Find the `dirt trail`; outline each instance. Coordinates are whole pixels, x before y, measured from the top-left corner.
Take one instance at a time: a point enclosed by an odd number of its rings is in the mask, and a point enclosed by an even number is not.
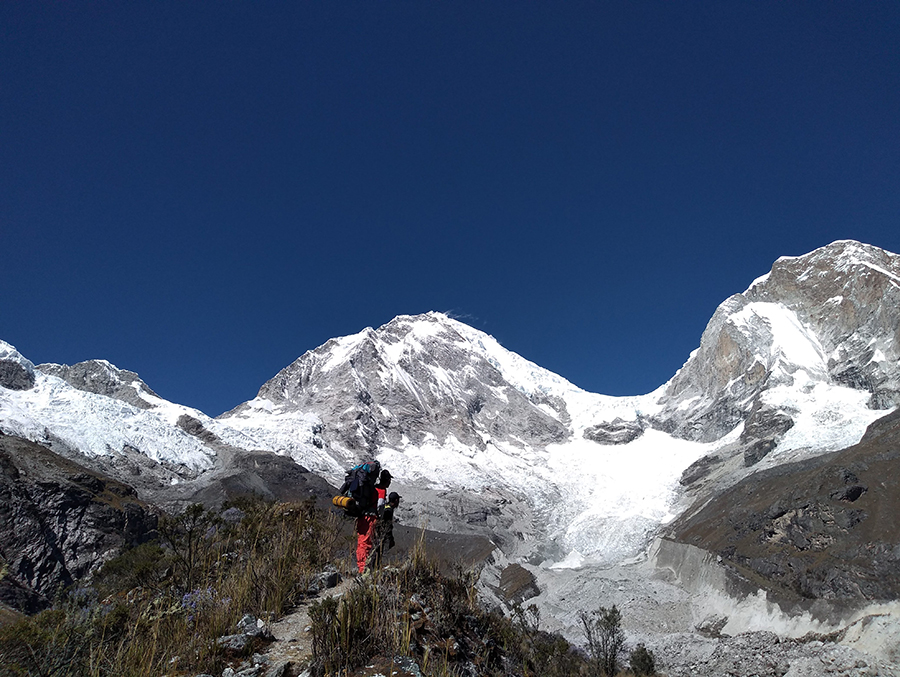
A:
[[[293,666],[303,666],[308,663],[312,656],[312,636],[310,630],[309,606],[312,603],[328,596],[339,597],[354,584],[354,578],[348,578],[340,582],[336,587],[324,590],[316,596],[303,601],[294,611],[277,621],[270,624],[269,628],[275,638],[265,653],[270,665],[275,666],[282,664],[289,663]]]

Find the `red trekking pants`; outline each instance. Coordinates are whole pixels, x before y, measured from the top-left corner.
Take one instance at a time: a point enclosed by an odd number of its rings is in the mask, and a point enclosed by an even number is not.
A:
[[[356,554],[358,569],[360,573],[364,572],[368,558],[374,546],[374,535],[376,520],[376,515],[365,515],[357,518],[356,527],[358,537]]]

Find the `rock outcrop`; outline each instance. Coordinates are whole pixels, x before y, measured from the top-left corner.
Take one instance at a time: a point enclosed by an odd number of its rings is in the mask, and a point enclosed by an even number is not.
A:
[[[60,457],[44,447],[20,438],[0,434],[0,555],[5,563],[6,576],[0,579],[0,601],[22,611],[33,612],[46,606],[57,591],[91,574],[123,546],[140,544],[153,535],[156,527],[156,517],[136,496],[132,488]]]
[[[627,421],[617,418],[612,421],[600,423],[586,428],[582,434],[585,438],[600,444],[611,445],[628,444],[642,435],[645,430],[645,423],[639,419],[634,421]]]
[[[34,386],[35,380],[34,365],[25,358],[12,346],[0,339],[0,387],[15,391],[28,390]]]
[[[769,274],[756,281],[745,293],[734,295],[719,306],[702,335],[700,346],[668,385],[662,398],[663,409],[653,418],[654,426],[683,438],[707,442],[717,440],[747,419],[765,392],[781,387],[812,388],[818,383],[841,385],[869,392],[870,408],[888,410],[900,402],[900,256],[854,241],[838,241],[804,256],[778,259]],[[747,459],[752,462],[760,451],[753,451]]]
[[[47,363],[38,365],[37,369],[45,374],[61,378],[74,387],[80,390],[121,400],[141,409],[150,409],[153,405],[140,394],[159,399],[157,395],[145,384],[135,372],[119,369],[105,360],[90,360],[70,365]]]
[[[742,576],[786,596],[801,600],[825,599],[855,603],[866,601],[897,600],[900,596],[900,523],[895,519],[900,506],[900,410],[872,424],[861,442],[849,449],[755,473],[709,501],[699,512],[677,520],[670,526],[671,537],[716,554]]]

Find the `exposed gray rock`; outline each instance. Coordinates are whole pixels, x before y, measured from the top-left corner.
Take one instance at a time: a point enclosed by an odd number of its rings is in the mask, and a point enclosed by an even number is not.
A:
[[[33,370],[29,371],[23,364],[17,361],[7,360],[0,359],[0,386],[12,390],[27,390],[33,387],[35,382],[35,378]]]
[[[234,634],[220,637],[216,641],[217,646],[229,654],[236,656],[241,656],[246,654],[251,647],[258,646],[262,642],[269,642],[275,639],[266,623],[252,615],[246,614],[237,624],[236,628],[238,632]],[[269,660],[266,657],[255,652],[249,659],[244,661],[234,673],[236,677],[254,677],[262,673]]]
[[[699,623],[695,626],[695,630],[700,634],[706,637],[713,638],[717,638],[722,637],[722,631],[728,621],[728,617],[720,614],[713,614],[706,617]]]
[[[325,590],[336,587],[341,580],[341,575],[336,571],[324,571],[314,577],[310,583],[307,590],[308,594],[315,595]]]
[[[611,445],[626,444],[633,441],[642,435],[645,430],[645,425],[641,420],[631,421],[626,421],[620,418],[616,418],[611,422],[605,422],[586,428],[583,435],[586,439],[602,444]]]
[[[731,637],[721,637],[704,644],[697,643],[684,636],[671,636],[664,644],[655,646],[658,668],[669,677],[718,677],[725,674],[734,677],[821,677],[825,675],[836,677],[864,677],[877,675],[888,676],[896,674],[892,667],[850,648],[825,639],[787,639],[770,632],[750,632]]]
[[[219,637],[216,641],[216,645],[220,647],[224,650],[232,653],[239,654],[247,647],[252,637],[242,633],[236,633],[236,634]]]
[[[206,429],[202,423],[197,419],[186,414],[183,414],[177,419],[176,424],[181,429],[199,439],[206,445],[218,445],[222,443],[218,436]]]
[[[153,536],[157,518],[138,500],[132,488],[66,460],[38,445],[18,438],[0,434],[0,556],[8,563],[8,575],[0,581],[0,600],[28,613],[42,609],[59,589],[91,574],[124,545],[136,545]]]
[[[688,486],[704,478],[717,466],[724,462],[720,455],[713,454],[711,455],[702,457],[688,467],[682,474],[680,481],[681,485]]]
[[[783,435],[794,426],[794,421],[788,412],[763,405],[760,397],[754,401],[740,437],[739,442],[743,447],[744,466],[749,467],[757,463],[776,447]]]
[[[288,677],[291,662],[282,660],[271,665],[265,673],[265,677]]]
[[[37,369],[43,373],[61,378],[79,390],[118,399],[141,409],[149,409],[154,406],[141,396],[141,392],[155,398],[159,397],[140,378],[137,374],[131,371],[119,369],[105,360],[89,360],[71,365],[62,365],[49,363],[38,365]]]
[[[871,408],[886,409],[900,403],[900,284],[900,256],[858,242],[840,241],[801,257],[781,258],[773,266],[769,275],[753,284],[745,293],[734,295],[719,306],[703,333],[699,348],[669,383],[663,399],[663,411],[653,419],[653,426],[684,438],[706,442],[716,440],[749,418],[761,392],[779,385],[791,385],[799,369],[813,379],[869,391]],[[753,304],[767,304],[784,317],[807,354],[819,356],[802,364],[793,363],[780,344],[784,340],[759,306]],[[765,444],[747,456],[751,463],[764,450]]]
[[[12,390],[29,390],[34,386],[35,380],[34,367],[32,363],[23,356],[12,346],[0,339],[0,387]]]
[[[264,620],[248,614],[241,618],[237,625],[238,630],[249,637],[257,637],[267,639],[271,639],[271,634]]]
[[[509,564],[501,573],[499,581],[499,590],[504,600],[511,605],[520,604],[524,601],[540,594],[540,589],[533,574],[519,564]]]
[[[257,396],[291,409],[318,414],[324,424],[321,436],[324,441],[355,452],[360,458],[385,446],[396,448],[402,445],[404,438],[417,445],[432,435],[441,442],[451,435],[464,444],[483,451],[488,436],[520,445],[524,443],[540,446],[564,440],[570,435],[564,403],[557,397],[525,394],[506,382],[498,368],[473,350],[447,317],[434,312],[424,316],[401,316],[376,330],[368,329],[356,336],[332,340],[302,356],[262,386]],[[431,332],[422,338],[411,334],[426,319]],[[219,417],[223,419],[242,411],[246,404]],[[553,417],[543,407],[548,407],[557,413]]]

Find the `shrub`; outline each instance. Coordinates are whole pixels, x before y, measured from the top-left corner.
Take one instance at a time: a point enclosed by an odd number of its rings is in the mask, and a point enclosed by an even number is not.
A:
[[[311,607],[310,613],[314,655],[311,669],[312,675],[343,674],[380,657],[409,657],[415,659],[424,674],[436,677],[469,674],[493,676],[513,675],[552,677],[572,677],[586,673],[586,661],[561,637],[540,630],[540,615],[536,607],[517,608],[511,619],[496,611],[485,611],[479,603],[476,592],[477,572],[459,570],[444,575],[428,556],[421,540],[403,564],[395,568],[387,568],[363,577],[339,599],[327,598]]]
[[[171,565],[171,558],[157,541],[127,549],[118,556],[106,562],[94,578],[94,583],[103,598],[119,591],[145,588],[156,591],[162,591],[167,585],[167,572]]]
[[[195,672],[222,672],[226,658],[214,640],[231,632],[245,613],[263,617],[282,614],[303,597],[313,576],[334,559],[341,532],[331,517],[314,509],[312,503],[276,504],[246,500],[230,513],[231,521],[198,505],[161,521],[160,541],[128,550],[106,564],[96,576],[93,589],[74,589],[50,611],[3,627],[0,636],[0,672],[4,675],[79,675],[123,677]]]
[[[630,667],[632,672],[638,677],[647,676],[652,676],[656,674],[655,659],[653,653],[642,644],[640,644],[630,653]]]
[[[600,607],[600,609],[591,613],[582,611],[579,617],[583,632],[586,638],[590,655],[597,669],[608,677],[612,677],[618,673],[619,660],[624,646],[624,633],[621,627],[621,614],[614,604],[611,608]]]

